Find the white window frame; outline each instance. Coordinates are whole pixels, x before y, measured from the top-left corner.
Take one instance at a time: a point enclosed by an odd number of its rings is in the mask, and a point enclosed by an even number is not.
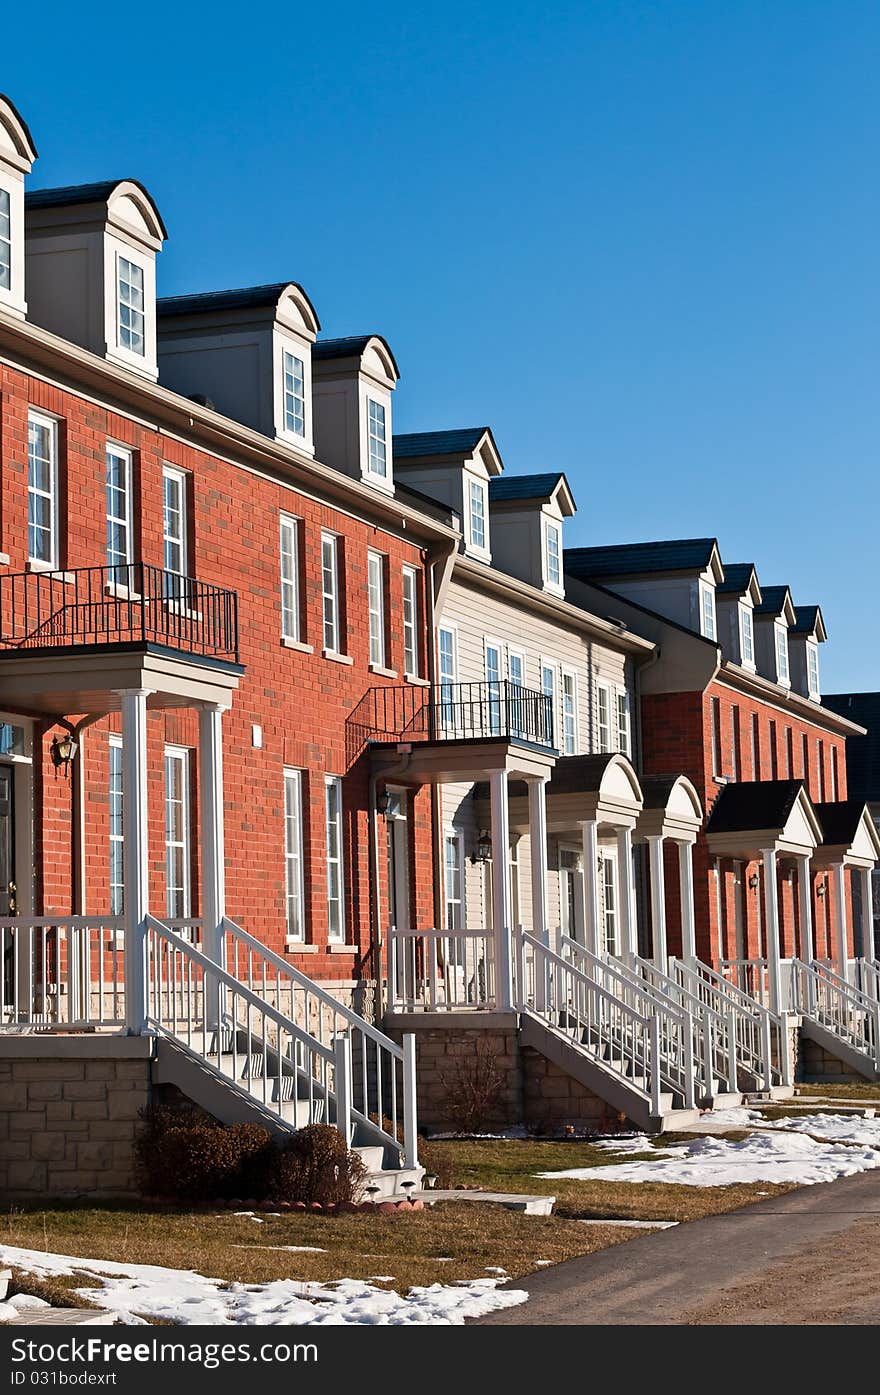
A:
[[[723,751],[721,731],[721,703],[719,698],[712,696],[710,700],[710,735],[712,762],[712,774],[715,779],[720,779],[723,774]]]
[[[607,682],[596,682],[596,719],[597,751],[604,754],[613,752],[615,748],[614,741],[612,697],[612,688]],[[603,704],[605,711],[603,722]]]
[[[488,554],[488,488],[486,482],[471,475],[467,475],[467,501],[468,547],[482,554]],[[482,531],[482,542],[478,541],[475,537],[474,523],[475,517],[479,518]],[[476,515],[474,509],[474,500],[475,494],[479,496],[480,502],[480,511]]]
[[[558,723],[557,698],[557,673],[558,667],[555,662],[542,657],[540,661],[540,687],[542,694],[550,699],[551,723],[550,739],[555,748]]]
[[[508,646],[507,659],[508,701],[513,710],[509,715],[511,735],[526,736],[525,701],[514,696],[514,688],[525,691],[526,683],[526,658],[524,652]],[[514,668],[518,668],[518,677],[514,677]]]
[[[166,911],[168,918],[174,920],[187,919],[191,914],[191,809],[190,786],[190,752],[188,748],[166,744],[164,751],[164,783],[163,802],[165,818],[165,855]],[[181,824],[180,837],[169,837],[169,818],[171,799],[169,780],[169,762],[178,768],[180,775],[180,796],[173,801],[181,807]],[[178,888],[172,880],[172,860],[179,851],[181,857],[182,883]],[[181,895],[180,910],[172,907],[172,895]]]
[[[329,943],[345,943],[345,887],[344,864],[344,836],[342,790],[342,778],[337,776],[325,776],[325,841],[327,908],[327,934]],[[337,874],[337,888],[334,896],[332,871],[335,866]],[[331,790],[335,795],[335,816],[331,814]],[[335,834],[336,849],[332,852],[332,842]]]
[[[281,612],[281,638],[296,643],[301,642],[301,624],[299,558],[299,533],[301,520],[292,515],[281,513],[279,523],[280,570],[279,581]]]
[[[147,290],[148,280],[147,271],[142,262],[128,252],[116,251],[116,274],[115,293],[116,315],[116,343],[119,351],[136,360],[146,359],[147,307]],[[123,263],[139,274],[141,303],[139,307],[131,302],[124,302],[122,297],[123,277]],[[141,348],[133,348],[123,340],[123,308],[130,310],[133,318],[139,316]],[[125,283],[133,290],[138,289],[128,277]],[[130,325],[126,332],[133,333]]]
[[[120,445],[112,441],[107,441],[105,455],[107,471],[106,494],[107,548],[107,565],[111,568],[129,567],[133,560],[132,537],[131,529],[133,466],[133,453],[131,449]],[[123,492],[124,507],[122,513],[112,513],[110,501],[111,491],[109,473],[111,455],[123,463]],[[124,537],[124,548],[121,561],[114,561],[111,551],[111,530],[114,526],[121,530]],[[127,573],[123,584],[128,584]]]
[[[702,581],[699,583],[700,603],[700,633],[706,638],[712,641],[717,641],[717,619],[715,605],[715,597],[714,588]]]
[[[404,677],[409,678],[420,678],[419,613],[419,573],[415,567],[404,565],[402,569],[403,589],[403,632],[404,654]]]
[[[751,607],[740,602],[739,606],[740,628],[740,652],[741,662],[745,665],[754,666],[755,661],[754,654],[754,628],[752,611]]]
[[[336,534],[321,531],[322,617],[322,644],[324,653],[336,654],[341,653],[340,646],[339,561],[339,540]]]
[[[562,743],[562,754],[567,755],[577,754],[578,744],[578,681],[576,672],[570,669],[562,668],[560,672],[560,696],[562,719],[561,731]],[[570,679],[571,695],[571,712],[567,711],[566,704],[567,700],[566,685]]]
[[[775,621],[774,626],[774,643],[777,679],[780,684],[790,684],[790,668],[787,629],[783,622]]]
[[[287,940],[305,942],[305,909],[303,863],[303,792],[302,770],[290,767],[283,767],[285,876],[285,912]]]
[[[817,700],[820,696],[819,657],[818,644],[810,639],[806,644],[807,684],[809,697]]]
[[[388,451],[387,406],[377,399],[367,396],[367,423],[368,431],[367,468],[368,474],[387,482],[388,478]],[[382,467],[377,469],[374,461]],[[381,433],[377,428],[381,424]],[[376,414],[374,418],[374,407]]]
[[[29,410],[28,418],[28,560],[39,568],[56,569],[59,564],[59,538],[58,534],[59,434],[57,418],[35,410]],[[47,531],[40,525],[40,532],[48,531],[49,557],[35,557],[32,547],[30,502],[32,498],[48,501],[49,522]],[[40,461],[48,463],[49,486],[47,490],[33,483],[31,472],[31,427],[47,432],[48,457],[40,456]]]
[[[505,675],[504,648],[500,641],[490,637],[484,637],[484,671],[486,686],[487,704],[490,733],[500,734],[502,727],[502,698]],[[497,677],[490,677],[490,652],[497,655]],[[492,684],[497,684],[497,694],[493,697]]]
[[[600,851],[601,873],[600,889],[601,895],[602,941],[605,954],[617,955],[620,951],[620,911],[619,883],[617,859],[613,850],[604,848]]]
[[[443,871],[444,921],[446,930],[453,930],[462,928],[464,924],[465,894],[464,844],[461,832],[454,830],[445,832],[443,843]],[[458,895],[451,894],[455,889],[451,884],[452,877],[456,878]]]
[[[306,368],[304,359],[291,349],[283,346],[281,372],[283,429],[286,433],[300,440],[305,440],[307,432],[306,413]],[[297,377],[299,381],[299,391],[297,391]],[[290,376],[291,386],[287,385]]]
[[[8,294],[12,292],[13,278],[12,235],[12,196],[10,191],[0,184],[0,267],[6,266],[6,275],[0,279],[0,291]],[[5,257],[2,256],[2,248],[5,248]],[[3,206],[5,201],[5,210]]]
[[[386,558],[380,553],[369,550],[367,556],[368,587],[369,645],[369,660],[372,668],[386,668],[386,633],[385,610],[386,588]]]
[[[177,467],[165,464],[162,471],[163,505],[163,567],[165,572],[175,576],[186,577],[189,569],[188,518],[189,503],[187,473]],[[166,504],[166,484],[172,484],[178,490],[178,512],[180,537],[176,536],[168,530],[168,508]],[[169,565],[169,548],[179,548],[179,567]]]
[[[544,565],[545,585],[561,591],[563,586],[562,573],[562,529],[560,524],[554,520],[544,517]],[[551,563],[552,559],[550,544],[551,535],[556,539],[556,577],[552,575]]]
[[[123,822],[124,811],[123,798],[123,743],[120,735],[110,733],[108,745],[108,813],[109,839],[109,865],[108,869],[110,914],[120,917],[124,912],[124,845]],[[114,869],[118,875],[118,881],[114,876]],[[118,856],[118,867],[115,862]]]
[[[618,751],[628,758],[632,758],[632,732],[630,694],[628,689],[619,687],[616,691],[617,747]]]

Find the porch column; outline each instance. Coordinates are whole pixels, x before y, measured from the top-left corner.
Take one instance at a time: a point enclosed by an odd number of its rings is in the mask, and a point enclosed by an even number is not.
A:
[[[587,951],[598,957],[602,951],[602,940],[600,926],[600,909],[598,875],[598,824],[594,819],[581,822],[583,850],[583,866],[582,870],[584,893],[585,942]]]
[[[510,850],[507,770],[494,770],[490,777],[492,860],[492,896],[495,942],[497,1006],[501,1010],[510,1010],[513,1006],[511,902],[509,876],[509,862]]]
[[[220,964],[224,964],[224,937],[222,924],[225,914],[224,792],[223,787],[222,716],[226,709],[220,704],[205,704],[198,712],[199,734],[199,794],[202,885],[201,889],[202,943],[204,955]]]
[[[770,1011],[777,1015],[782,1009],[779,925],[777,895],[777,872],[775,847],[762,850],[764,874],[765,923],[766,929],[766,952],[768,971],[768,991]]]
[[[147,915],[149,911],[146,703],[151,689],[120,690],[122,718],[123,812],[123,878],[125,946],[124,971],[126,1028],[129,1034],[142,1035],[146,1029],[148,1012]]]
[[[664,840],[662,836],[653,835],[648,837],[651,891],[653,947],[653,959],[656,966],[664,973],[668,972],[664,860]]]
[[[678,843],[682,946],[681,949],[682,957],[686,964],[693,965],[697,958],[696,950],[694,895],[693,864],[693,845],[688,842]]]
[[[547,856],[546,781],[545,777],[533,777],[528,779],[530,856],[531,868],[532,934],[549,946],[549,931],[547,921]]]
[[[841,863],[832,867],[835,905],[835,970],[841,978],[847,979],[848,958],[845,865]]]
[[[798,859],[800,952],[801,959],[808,964],[815,958],[813,927],[811,869],[809,856],[805,856]]]
[[[861,944],[862,956],[866,962],[871,963],[875,961],[873,926],[873,884],[871,868],[862,868],[861,872],[862,884],[862,940]]]
[[[632,831],[629,827],[617,830],[617,856],[622,936],[621,942],[623,954],[628,957],[637,956],[638,950],[635,891],[633,873],[632,840]]]

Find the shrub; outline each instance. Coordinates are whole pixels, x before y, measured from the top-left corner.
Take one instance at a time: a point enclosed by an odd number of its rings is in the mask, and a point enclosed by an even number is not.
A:
[[[503,1091],[507,1082],[505,1074],[498,1065],[499,1054],[491,1042],[477,1038],[472,1052],[457,1061],[454,1071],[449,1075],[441,1073],[440,1078],[446,1090],[445,1107],[446,1116],[458,1132],[469,1134],[481,1126],[498,1121],[502,1113]]]
[[[356,1201],[366,1175],[366,1169],[360,1156],[348,1148],[336,1129],[328,1125],[314,1124],[301,1129],[282,1144],[271,1149],[260,1160],[266,1167],[262,1189],[264,1194],[283,1201],[311,1204],[318,1203],[323,1207]]]
[[[262,1156],[271,1146],[270,1133],[260,1125],[240,1124],[225,1126],[195,1110],[177,1110],[159,1106],[149,1113],[135,1146],[142,1189],[148,1195],[173,1196],[192,1201],[206,1201],[221,1197],[252,1195],[254,1176]]]

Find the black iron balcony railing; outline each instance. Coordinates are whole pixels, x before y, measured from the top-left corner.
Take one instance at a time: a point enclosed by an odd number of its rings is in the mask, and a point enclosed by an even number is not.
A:
[[[484,682],[444,683],[429,687],[399,686],[373,687],[366,695],[350,718],[350,725],[357,728],[361,741],[402,740],[427,741],[489,739],[517,739],[550,749],[554,746],[553,710],[551,697],[506,680]]]
[[[131,643],[150,643],[197,655],[238,661],[237,593],[140,562],[120,565],[88,567],[69,571],[36,571],[0,577],[0,651],[11,651],[110,646]]]

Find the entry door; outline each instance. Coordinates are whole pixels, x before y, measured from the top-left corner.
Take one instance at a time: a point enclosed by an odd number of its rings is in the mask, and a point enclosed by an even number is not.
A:
[[[748,959],[746,939],[745,894],[745,864],[737,861],[734,865],[734,887],[735,933],[736,940],[735,951],[735,957],[740,960]]]
[[[580,870],[581,855],[575,850],[561,847],[559,867],[560,895],[560,923],[563,934],[584,944],[583,889],[583,881]]]
[[[0,916],[16,915],[17,909],[15,877],[14,822],[14,769],[9,766],[0,764]],[[2,934],[4,1006],[13,1002],[14,988],[14,971],[13,932],[7,929]]]
[[[398,812],[390,815],[386,820],[387,840],[389,917],[392,925],[398,928],[409,928],[411,919],[409,889],[409,853],[408,824],[403,796],[395,795],[394,799],[399,801]]]

